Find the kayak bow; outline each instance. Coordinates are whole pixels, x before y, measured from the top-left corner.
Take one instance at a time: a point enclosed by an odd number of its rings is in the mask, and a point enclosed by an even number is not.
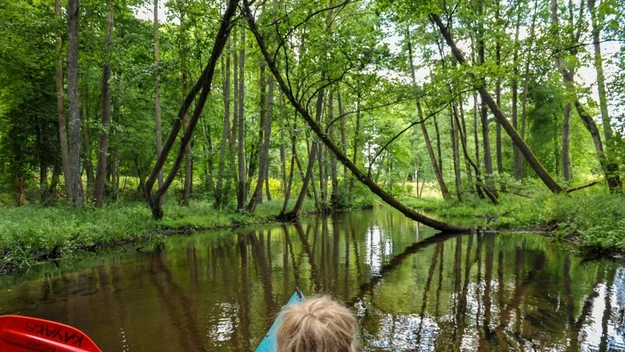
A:
[[[88,336],[76,328],[60,323],[42,319],[13,315],[0,316],[0,352],[20,352],[43,351],[66,352],[102,352]],[[276,335],[278,326],[283,316],[283,310],[278,316],[256,350],[256,352],[275,352],[277,347]],[[298,287],[287,303],[287,305],[300,304],[306,299]]]
[[[277,349],[277,343],[276,338],[277,328],[283,316],[283,312],[282,310],[276,319],[256,350],[256,352],[275,352]],[[305,301],[305,297],[298,287],[287,303],[286,306],[293,304],[300,304]]]
[[[35,318],[13,315],[0,316],[0,351],[5,352],[20,352],[43,351],[66,352],[102,352],[88,336],[76,328],[63,324],[51,321]]]

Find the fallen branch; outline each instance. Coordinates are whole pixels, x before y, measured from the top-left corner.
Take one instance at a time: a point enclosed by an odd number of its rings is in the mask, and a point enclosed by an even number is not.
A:
[[[578,186],[571,188],[565,190],[565,193],[570,193],[593,186],[602,182],[604,180],[597,180],[590,183]]]

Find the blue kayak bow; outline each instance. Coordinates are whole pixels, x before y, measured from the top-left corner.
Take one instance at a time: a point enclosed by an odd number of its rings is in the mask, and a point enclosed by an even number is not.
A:
[[[276,338],[277,328],[283,316],[283,312],[282,310],[265,336],[256,350],[256,352],[275,352],[277,349],[277,343]],[[293,294],[289,300],[286,305],[297,304],[301,304],[306,299],[298,287],[296,290]]]

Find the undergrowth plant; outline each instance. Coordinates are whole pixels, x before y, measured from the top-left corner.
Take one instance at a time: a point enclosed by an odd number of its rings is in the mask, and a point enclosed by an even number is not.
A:
[[[621,195],[588,189],[566,194],[551,194],[543,192],[527,196],[500,193],[499,204],[494,204],[488,200],[474,197],[468,198],[463,202],[455,201],[444,201],[440,199],[427,199],[407,198],[402,200],[408,205],[425,212],[433,213],[448,221],[467,223],[475,227],[494,229],[537,229],[548,230],[558,237],[573,240],[584,246],[625,251],[625,198]]]

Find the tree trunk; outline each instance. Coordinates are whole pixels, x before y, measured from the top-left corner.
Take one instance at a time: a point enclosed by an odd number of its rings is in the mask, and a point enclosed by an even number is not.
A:
[[[484,86],[480,85],[478,90],[482,98],[490,108],[494,116],[506,131],[516,145],[517,145],[532,168],[550,190],[555,193],[559,193],[563,191],[562,187],[555,181],[538,160],[529,147],[512,126],[506,118]],[[459,49],[458,49],[449,32],[438,15],[432,13],[431,17],[436,23],[451,49],[454,55],[460,64],[464,64],[467,62]]]
[[[454,165],[456,192],[458,200],[462,202],[462,185],[460,165],[459,138],[458,129],[461,127],[455,122],[459,120],[458,115],[457,107],[455,103],[453,103],[452,108],[453,111],[450,114],[451,134],[454,164]]]
[[[230,41],[226,43],[225,54],[226,58],[223,66],[224,76],[223,94],[224,104],[224,113],[222,135],[220,147],[220,153],[218,165],[218,171],[217,186],[214,195],[215,202],[214,204],[215,208],[220,209],[226,204],[229,196],[229,181],[226,181],[226,185],[224,188],[224,179],[228,173],[226,171],[226,157],[228,149],[230,133],[230,79]],[[229,152],[228,155],[233,156]]]
[[[285,184],[285,194],[283,206],[280,215],[286,214],[289,200],[290,199],[291,189],[293,181],[294,169],[296,162],[295,163],[296,151],[296,141],[295,132],[297,125],[297,121],[294,117],[293,126],[291,130],[290,129],[291,150],[290,167],[289,171],[288,180]],[[284,92],[281,96],[283,97]]]
[[[87,179],[87,190],[86,194],[88,195],[92,194],[95,181],[92,157],[91,150],[91,146],[89,132],[89,127],[88,100],[89,102],[88,93],[88,85],[84,83],[83,88],[83,93],[80,98],[82,101],[82,132],[84,152],[83,151],[84,162],[84,166]]]
[[[491,149],[490,143],[489,132],[488,111],[488,107],[485,101],[484,97],[481,98],[481,115],[482,135],[484,155],[484,163],[486,174],[486,180],[490,185],[493,172]],[[484,12],[484,0],[479,0],[478,3],[479,8],[478,15],[482,18],[477,20],[480,22],[477,31],[477,44],[478,58],[477,65],[485,65],[485,43],[484,22],[486,19]],[[486,87],[486,81],[484,77],[480,77],[480,85]]]
[[[361,123],[360,100],[360,96],[359,96],[356,103],[356,121],[355,125],[354,138],[352,147],[353,151],[352,163],[358,167],[358,156],[359,152],[358,149],[360,142],[360,127]],[[350,198],[350,202],[353,198],[354,178],[355,177],[351,177],[349,183],[348,191],[348,195]]]
[[[522,103],[521,122],[521,127],[520,134],[522,139],[525,140],[526,133],[527,107],[529,82],[530,64],[532,60],[530,54],[533,50],[535,27],[538,11],[538,0],[534,0],[534,9],[532,17],[532,22],[530,28],[530,33],[529,38],[530,42],[526,60],[525,59],[523,92]],[[520,149],[517,156],[519,160],[514,162],[519,166],[519,179],[523,178],[523,158]]]
[[[98,160],[96,169],[94,195],[95,205],[97,208],[101,208],[103,204],[104,193],[109,141],[109,132],[111,121],[111,102],[110,85],[109,81],[111,77],[111,65],[110,61],[112,38],[112,34],[114,23],[114,0],[108,0],[108,12],[106,18],[107,26],[104,43],[105,47],[104,51],[105,63],[103,68],[102,79],[101,106],[102,107],[101,116],[102,129],[99,141],[98,156]],[[89,152],[87,149],[85,152]]]
[[[112,156],[112,170],[113,180],[112,184],[113,188],[112,193],[112,198],[115,202],[118,198],[119,192],[120,177],[119,173],[120,169],[119,147],[117,146],[114,150]]]
[[[521,130],[520,132],[521,138],[525,140],[527,120],[527,107],[529,88],[530,59],[528,58],[525,64],[524,73],[524,81],[522,102],[521,121]],[[523,162],[524,160],[519,150],[521,161],[519,162],[520,166],[519,173],[520,178],[524,177],[523,176]]]
[[[608,154],[604,149],[599,130],[594,120],[583,107],[577,96],[575,89],[574,75],[566,65],[565,61],[560,57],[556,57],[555,62],[557,69],[561,73],[565,87],[568,93],[573,95],[573,99],[576,110],[582,121],[589,132],[593,140],[598,159],[604,172],[611,193],[622,193],[622,186],[618,171],[618,165],[610,160]],[[558,30],[558,7],[557,0],[551,0],[551,20]],[[577,52],[571,52],[573,56]]]
[[[238,98],[239,94],[238,65],[239,58],[238,49],[238,41],[237,39],[238,31],[235,27],[232,34],[232,49],[233,79],[232,83],[233,87],[233,109],[230,140],[230,149],[231,153],[229,159],[233,176],[232,178],[235,192],[236,190],[238,199],[238,169],[236,164],[237,148],[237,140],[239,107],[238,109],[239,102]]]
[[[262,61],[259,64],[260,69],[259,90],[259,95],[260,99],[259,104],[260,117],[258,127],[258,137],[251,149],[249,159],[249,168],[247,184],[250,187],[254,172],[253,168],[257,161],[259,170],[259,172],[256,185],[248,203],[247,208],[248,212],[253,212],[257,204],[262,204],[262,200],[263,196],[262,189],[264,185],[264,170],[262,152],[264,142],[266,109],[266,104],[267,84],[265,76],[266,67]]]
[[[63,90],[63,62],[61,54],[62,48],[62,39],[60,35],[56,38],[56,49],[57,53],[56,62],[56,85],[57,103],[59,123],[59,138],[63,168],[63,172],[65,179],[65,196],[67,201],[72,200],[71,191],[71,181],[70,162],[68,148],[66,123],[65,114],[65,108]],[[61,16],[61,9],[60,0],[55,0],[55,16],[59,19]]]
[[[444,174],[443,167],[442,148],[440,134],[439,126],[438,121],[436,115],[432,117],[433,123],[435,130],[435,134],[437,153],[438,168],[441,174],[441,178]]]
[[[521,9],[519,5],[517,9],[517,18],[515,26],[515,36],[513,58],[513,74],[511,86],[512,100],[512,124],[515,129],[519,130],[518,119],[518,81],[519,71],[518,67],[519,51],[519,37],[521,18]],[[522,179],[522,156],[518,148],[513,144],[513,152],[514,172],[515,178],[517,181]]]
[[[214,176],[214,162],[213,157],[214,151],[212,137],[211,124],[205,118],[203,125],[203,131],[206,138],[206,144],[202,144],[203,149],[207,158],[205,169],[205,178],[204,183],[206,192],[209,194],[214,194],[215,190],[214,181],[213,174]],[[190,165],[190,169],[189,173],[193,178],[193,159]],[[193,181],[190,182],[189,192],[193,194]],[[191,144],[192,140],[188,143]]]
[[[614,133],[611,124],[611,119],[609,115],[606,89],[605,84],[605,77],[603,69],[603,60],[601,52],[601,25],[598,18],[600,15],[596,13],[595,6],[595,0],[588,0],[588,7],[592,24],[592,33],[594,52],[594,64],[597,76],[597,83],[601,116],[607,155],[608,171],[606,175],[611,192],[616,193],[622,193],[622,183],[620,178],[619,165],[613,160],[615,152],[612,139]]]
[[[298,218],[306,195],[308,191],[308,187],[312,179],[314,167],[314,163],[316,159],[318,147],[318,143],[313,139],[308,158],[308,163],[305,176],[303,180],[303,184],[299,195],[295,205],[291,211],[286,214],[282,214],[283,220],[292,220]],[[317,93],[316,110],[316,114],[315,121],[319,122],[321,118],[324,94],[323,88]],[[274,72],[274,75],[278,81],[280,81]],[[313,187],[313,191],[316,195],[316,191]],[[288,96],[286,90],[284,93]],[[315,198],[317,201],[317,197],[315,194]]]
[[[474,168],[476,181],[476,189],[480,197],[483,198],[484,192],[490,199],[494,204],[498,203],[496,195],[491,191],[482,179],[480,170],[479,165],[473,162],[469,154],[466,141],[466,129],[459,129],[460,141],[465,158],[466,161]],[[456,124],[459,125],[458,117],[456,114]]]
[[[473,93],[473,113],[474,117],[473,122],[473,126],[475,154],[475,161],[478,166],[481,165],[480,160],[480,155],[479,130],[478,104],[477,93]]]
[[[346,121],[344,109],[341,98],[340,91],[338,93],[337,100],[339,112],[339,116],[341,116],[340,121],[341,148],[343,154],[347,155],[346,129]],[[343,164],[343,184],[346,186],[348,185],[348,171],[347,167]],[[344,190],[347,191],[347,186]]]
[[[592,33],[594,53],[594,62],[597,78],[597,84],[599,99],[599,103],[605,142],[610,150],[610,141],[614,133],[611,126],[611,120],[609,115],[607,97],[605,83],[605,77],[603,69],[603,60],[601,50],[601,25],[598,19],[599,15],[596,13],[595,6],[595,0],[588,0],[588,7],[591,19],[592,27]]]
[[[68,79],[69,117],[69,124],[70,128],[69,135],[69,145],[71,202],[75,205],[82,206],[83,202],[83,189],[81,177],[81,158],[80,118],[78,88],[78,28],[79,6],[79,0],[68,0]]]
[[[562,138],[562,166],[563,178],[567,181],[571,181],[572,177],[572,170],[569,151],[570,147],[570,117],[572,108],[571,103],[567,103],[564,108],[564,114]]]
[[[271,201],[272,199],[270,188],[270,181],[268,171],[267,169],[267,173],[265,176],[265,184],[266,196],[268,201]]]
[[[436,159],[426,126],[425,121],[421,125],[422,131],[428,152],[432,166],[438,182],[442,195],[445,200],[451,199],[451,196],[449,192],[443,177],[441,170],[439,169],[439,165]],[[420,120],[424,120],[424,116],[419,99],[417,103],[418,116]]]
[[[319,145],[318,150],[318,158],[319,178],[319,182],[320,204],[318,204],[317,209],[321,211],[321,212],[325,212],[327,208],[327,178],[324,160],[323,153],[324,155],[324,149],[322,145]],[[318,123],[321,127],[321,121],[318,121]]]
[[[502,150],[503,150],[501,134],[501,125],[497,123],[496,128],[496,153],[497,171],[500,175],[504,173],[503,166],[503,159]],[[496,38],[496,45],[495,43],[496,51],[495,55],[496,57],[496,64],[498,68],[501,67],[501,54],[502,48],[501,37],[498,35]],[[497,106],[501,106],[501,93],[502,89],[501,84],[501,78],[497,77],[496,80],[496,100]],[[497,31],[501,31],[502,22],[500,15],[500,1],[498,0],[496,2],[495,20],[498,26]],[[502,189],[505,189],[505,185],[502,185]],[[505,28],[503,28],[503,32],[505,33]]]
[[[161,122],[162,116],[160,98],[160,75],[157,70],[155,77],[155,91],[154,95],[155,107],[155,123],[156,145],[156,153],[159,158],[163,151],[162,138],[162,129]],[[154,61],[157,67],[159,64],[160,59],[159,52],[159,23],[158,16],[159,0],[154,0]],[[164,172],[161,167],[158,173],[158,184],[159,188],[163,187],[164,181]],[[159,199],[161,207],[165,202],[165,198],[164,196]]]
[[[488,183],[492,177],[493,171],[491,151],[489,135],[488,109],[488,107],[484,99],[482,96],[480,107],[480,111],[482,131],[482,135],[483,147],[484,155],[483,155],[487,181]]]
[[[268,180],[269,154],[273,107],[274,101],[274,82],[272,77],[269,78],[268,83],[268,89],[267,98],[264,97],[265,83],[265,71],[266,63],[262,60],[261,65],[261,119],[260,133],[259,137],[263,137],[258,141],[263,143],[259,154],[259,174],[257,184],[253,195],[248,206],[248,211],[253,212],[255,211],[256,205],[262,201],[262,189],[263,183]],[[269,191],[268,183],[266,187],[268,193]]]
[[[460,93],[458,98],[459,104],[459,116],[461,124],[460,143],[466,147],[467,141],[467,130],[465,117],[464,110],[463,98]],[[469,184],[472,188],[474,185],[477,192],[478,187],[473,181],[472,171],[472,167],[469,161],[465,156],[466,171]]]
[[[446,201],[451,198],[450,194],[443,178],[442,172],[436,159],[431,143],[426,126],[426,123],[419,99],[417,99],[416,102],[419,120],[422,120],[421,126],[424,138],[430,159],[434,171],[443,197]],[[413,60],[412,46],[410,37],[410,33],[407,33],[409,58],[412,82],[414,87],[416,87],[416,78]],[[440,145],[440,138],[439,140],[439,147]],[[440,166],[442,166],[441,162]]]
[[[285,113],[284,108],[284,97],[282,92],[280,91],[279,107],[280,125],[280,165],[281,181],[285,196],[286,196],[287,175],[286,166],[286,141],[287,143],[285,132],[287,128],[288,124]]]
[[[340,208],[339,192],[338,171],[336,158],[332,157],[331,160],[331,176],[332,192],[330,200],[332,209],[336,209]],[[328,99],[328,121],[334,121],[334,92],[330,91]],[[331,140],[335,141],[335,129],[333,123],[329,132]]]
[[[175,178],[184,157],[186,145],[190,140],[206,102],[210,89],[216,66],[228,38],[231,27],[231,20],[237,8],[238,0],[229,0],[228,5],[220,23],[219,29],[216,35],[210,58],[200,77],[185,99],[172,126],[172,130],[163,148],[163,153],[160,154],[152,171],[146,183],[146,198],[151,209],[154,218],[161,219],[164,215],[160,201]],[[201,93],[196,102],[194,111],[189,124],[189,128],[184,132],[176,158],[174,161],[172,169],[162,186],[152,195],[152,190],[158,174],[162,169],[164,164],[181,128],[181,121],[184,115],[193,103],[198,93]]]
[[[503,154],[502,156],[503,151],[501,131],[501,125],[497,123],[496,128],[496,151],[497,173],[501,175],[504,173],[503,164]],[[496,90],[496,102],[497,106],[501,106],[501,84],[498,80]]]
[[[317,136],[336,157],[342,163],[349,168],[353,175],[364,184],[373,192],[394,208],[398,210],[411,219],[421,222],[426,225],[442,231],[457,232],[467,232],[466,228],[451,225],[426,217],[410,209],[387,193],[375,183],[342,153],[336,145],[328,137],[320,127],[313,119],[308,112],[296,99],[292,92],[288,87],[266,47],[264,41],[259,32],[249,6],[248,0],[243,0],[244,8],[243,6],[244,15],[251,30],[255,37],[261,51],[278,84],[293,106]]]
[[[193,162],[191,148],[191,143],[188,143],[185,149],[185,173],[183,195],[182,206],[188,206],[189,204],[191,194],[193,185]],[[182,79],[182,92],[185,97],[188,93],[188,74],[186,66],[186,60],[183,56]],[[186,131],[189,127],[189,115],[187,110],[183,118],[183,131]],[[207,134],[210,141],[210,129]],[[207,175],[210,181],[211,175]],[[210,153],[207,157],[211,158]],[[213,164],[212,163],[209,159],[209,164]]]
[[[25,187],[26,183],[24,179],[18,176],[17,178],[16,176],[16,203],[17,207],[21,207],[21,206],[25,205]]]
[[[239,85],[237,98],[238,100],[238,128],[237,132],[238,148],[237,152],[238,160],[238,177],[237,210],[242,212],[245,208],[247,195],[246,183],[245,156],[245,134],[244,101],[245,79],[244,75],[245,65],[245,48],[246,42],[245,33],[245,29],[241,29],[240,40],[241,50],[238,65],[239,63],[239,82],[235,83]]]

